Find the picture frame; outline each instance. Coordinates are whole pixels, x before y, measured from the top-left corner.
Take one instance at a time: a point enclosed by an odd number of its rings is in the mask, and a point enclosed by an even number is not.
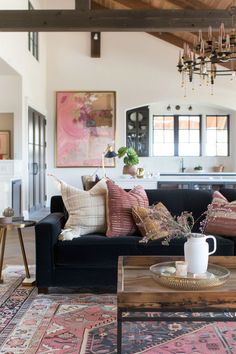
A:
[[[0,131],[0,159],[10,159],[11,152],[10,149],[10,131],[8,130],[4,130]]]
[[[115,91],[56,91],[56,167],[102,167],[102,155],[108,144],[114,144],[115,138],[116,110],[116,95]],[[115,159],[106,159],[105,164],[106,167],[115,167]]]

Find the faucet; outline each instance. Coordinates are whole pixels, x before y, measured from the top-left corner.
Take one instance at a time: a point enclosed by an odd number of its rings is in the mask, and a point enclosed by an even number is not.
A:
[[[185,159],[181,158],[181,171],[183,174],[186,168],[184,166],[184,160]]]

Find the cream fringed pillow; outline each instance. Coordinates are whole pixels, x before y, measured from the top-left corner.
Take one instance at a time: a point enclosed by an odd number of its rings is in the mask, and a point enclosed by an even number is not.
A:
[[[79,229],[80,235],[84,235],[97,232],[102,233],[106,231],[106,204],[107,188],[105,179],[102,179],[91,189],[89,191],[85,191],[69,185],[62,181],[60,181],[61,192],[63,201],[69,215],[65,228]]]
[[[166,237],[170,234],[171,229],[170,225],[173,218],[171,214],[165,206],[160,202],[153,206],[147,208],[137,207],[133,208],[132,211],[133,218],[143,237],[145,242],[152,240],[162,239]]]

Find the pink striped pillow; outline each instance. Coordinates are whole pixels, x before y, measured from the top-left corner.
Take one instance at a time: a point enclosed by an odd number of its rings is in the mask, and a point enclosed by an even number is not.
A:
[[[213,234],[225,236],[229,236],[236,237],[236,201],[229,202],[220,192],[216,191],[213,194],[213,199],[209,209],[207,223],[206,227],[204,231],[208,234]]]
[[[132,214],[132,208],[137,206],[144,207],[148,207],[148,199],[145,191],[142,186],[137,186],[128,192],[124,191],[123,189],[116,185],[110,180],[107,181],[108,194],[107,205],[107,229],[106,236],[110,237],[132,235],[138,230],[133,219]]]

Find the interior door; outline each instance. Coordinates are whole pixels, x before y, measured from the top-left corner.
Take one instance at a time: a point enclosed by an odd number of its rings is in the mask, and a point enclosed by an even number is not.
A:
[[[29,204],[28,208],[30,212],[41,209],[45,206],[46,197],[45,184],[45,174],[46,170],[45,155],[46,143],[45,132],[46,120],[44,116],[31,108],[29,108],[28,127],[28,145],[29,167]]]

